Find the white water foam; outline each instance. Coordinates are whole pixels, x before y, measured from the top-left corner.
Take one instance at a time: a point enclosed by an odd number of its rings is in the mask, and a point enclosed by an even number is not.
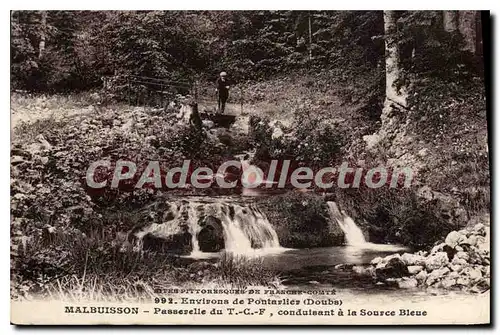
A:
[[[353,219],[344,213],[340,211],[336,203],[332,201],[327,202],[332,219],[336,220],[339,226],[344,233],[347,244],[353,246],[362,246],[367,244],[366,240],[361,229],[357,226]]]
[[[191,236],[192,251],[188,258],[209,258],[216,257],[221,252],[201,252],[198,236],[202,228],[199,224],[209,216],[219,219],[223,230],[224,244],[223,252],[253,256],[279,252],[288,249],[281,248],[278,237],[276,232],[266,217],[255,204],[242,204],[226,199],[213,199],[209,201],[202,199],[192,199],[194,200],[171,203],[171,211],[175,214],[173,219],[161,225],[154,224],[147,232],[153,232],[158,236],[166,236],[171,235],[179,231],[179,227],[185,224]]]
[[[394,251],[394,252],[408,249],[400,245],[378,244],[367,242],[361,229],[356,224],[354,220],[344,212],[340,211],[336,203],[332,201],[328,201],[327,203],[332,220],[333,219],[337,222],[339,226],[344,233],[347,244],[353,251],[361,249],[377,251],[388,251],[386,252]]]

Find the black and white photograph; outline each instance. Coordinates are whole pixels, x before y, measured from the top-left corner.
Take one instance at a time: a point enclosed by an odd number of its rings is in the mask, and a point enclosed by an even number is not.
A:
[[[490,325],[490,215],[491,211],[489,119],[492,107],[489,92],[491,33],[490,11],[480,10],[10,10],[10,279],[11,323],[18,325],[372,325]]]

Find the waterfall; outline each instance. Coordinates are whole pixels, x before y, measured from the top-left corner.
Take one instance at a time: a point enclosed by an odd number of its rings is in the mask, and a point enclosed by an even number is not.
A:
[[[367,243],[362,231],[356,224],[353,219],[344,213],[340,211],[336,203],[332,201],[328,201],[327,204],[328,205],[330,214],[332,219],[335,219],[341,229],[344,233],[348,245],[357,246],[366,245]]]
[[[157,237],[166,238],[185,233],[189,233],[193,257],[204,255],[200,246],[200,234],[208,225],[212,232],[220,232],[223,237],[223,249],[228,252],[240,254],[245,254],[253,252],[280,248],[278,237],[276,232],[266,217],[255,204],[238,203],[232,200],[204,199],[195,199],[188,201],[178,201],[169,203],[167,214],[168,220],[162,224],[151,224],[135,235],[142,236],[150,233]],[[211,222],[207,224],[207,218],[211,218]]]
[[[218,215],[221,219],[224,230],[225,251],[236,253],[246,253],[251,252],[256,249],[280,248],[279,241],[276,232],[262,212],[254,205],[246,205],[222,203],[215,207],[218,209]]]

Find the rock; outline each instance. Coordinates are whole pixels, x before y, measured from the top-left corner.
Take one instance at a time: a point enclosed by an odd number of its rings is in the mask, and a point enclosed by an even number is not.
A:
[[[424,282],[427,279],[428,275],[427,271],[425,270],[423,270],[419,272],[415,277],[416,280],[420,282]]]
[[[419,265],[410,265],[412,266],[408,266],[408,270],[409,274],[414,275],[412,274],[416,274],[422,271],[423,270],[423,266]]]
[[[480,250],[474,247],[471,247],[471,250],[469,250],[468,255],[468,263],[473,264],[483,265],[483,261],[486,255]]]
[[[425,263],[425,257],[415,254],[405,253],[401,256],[401,259],[405,264],[409,266],[416,265],[424,265]]]
[[[380,140],[380,136],[376,134],[372,134],[374,135],[365,135],[363,136],[363,140],[365,141],[367,148],[367,150],[371,150],[376,147]]]
[[[456,254],[453,259],[455,259],[455,258],[464,260],[466,263],[469,259],[470,258],[468,253],[466,252],[459,252],[457,253]]]
[[[11,159],[11,164],[13,165],[17,165],[26,161],[25,160],[23,157],[19,156],[12,156]]]
[[[353,267],[353,265],[351,264],[338,264],[334,266],[334,269],[339,270],[347,271],[352,269]]]
[[[423,186],[417,190],[417,196],[427,201],[432,201],[435,197],[435,195],[431,188],[428,186]]]
[[[386,284],[390,284],[391,286],[396,285],[397,285],[397,283],[402,279],[398,278],[387,278],[385,281]]]
[[[444,243],[441,243],[437,245],[432,248],[430,252],[430,255],[434,255],[439,252],[441,252],[445,249],[443,248],[448,244]]]
[[[282,128],[276,127],[273,131],[271,137],[273,139],[277,139],[281,138],[284,134],[284,132],[280,129]]]
[[[419,256],[426,257],[427,257],[429,253],[426,251],[421,250],[415,253],[415,254]]]
[[[385,268],[388,262],[392,259],[400,259],[400,255],[398,254],[394,254],[387,256],[383,258],[382,259],[382,260],[376,264],[376,269],[378,269]]]
[[[469,271],[469,276],[472,282],[476,282],[482,279],[482,274],[480,270],[476,268],[474,268]]]
[[[471,246],[476,246],[478,241],[479,236],[477,235],[470,235],[463,243],[463,244],[467,244]],[[462,249],[463,251],[463,248]]]
[[[440,286],[443,288],[450,288],[455,285],[456,285],[456,280],[448,277],[446,277],[440,282]]]
[[[489,252],[490,250],[490,244],[489,239],[487,239],[483,237],[478,237],[477,242],[477,248],[481,251]]]
[[[452,279],[456,279],[460,277],[459,273],[455,271],[448,273],[446,277]]]
[[[162,232],[148,232],[140,239],[142,242],[142,249],[146,251],[158,252],[173,253],[182,255],[186,255],[192,252],[193,248],[192,241],[192,237],[187,226],[182,226],[168,234],[160,235]],[[132,237],[134,234],[132,231],[131,233]]]
[[[434,255],[429,256],[425,261],[425,266],[428,271],[436,270],[437,269],[441,268],[447,265],[449,262],[448,256],[446,252],[439,252]]]
[[[37,136],[36,139],[41,145],[43,150],[48,150],[52,149],[52,145],[48,142],[42,134],[41,134]]]
[[[215,127],[215,123],[213,121],[209,120],[202,120],[202,124],[204,128],[210,129]]]
[[[483,278],[478,282],[474,288],[477,289],[478,293],[480,293],[484,292],[490,288],[490,279],[488,278]]]
[[[377,257],[373,259],[370,262],[371,265],[377,265],[377,264],[382,262],[383,260],[383,258],[381,257]]]
[[[450,270],[454,271],[455,272],[459,272],[464,268],[464,264],[453,264],[453,263],[449,265]]]
[[[201,252],[217,252],[225,248],[224,236],[224,232],[222,224],[220,220],[212,216],[208,216],[204,221],[198,224],[203,227],[197,235],[198,244]]]
[[[485,225],[481,223],[477,223],[473,228],[473,232],[474,232],[478,235],[485,236],[486,234],[486,232]]]
[[[386,263],[387,263],[393,259],[399,259],[400,261],[401,257],[399,254],[392,254],[390,255],[389,255],[383,258],[383,262]]]
[[[418,151],[418,155],[421,157],[423,157],[427,156],[428,152],[428,149],[426,148],[424,148]]]
[[[366,276],[373,276],[374,274],[374,267],[370,266],[367,267],[363,266],[353,266],[352,271],[357,274],[359,275]]]
[[[456,231],[451,231],[447,236],[445,240],[445,243],[452,248],[454,248],[458,245],[463,243],[463,242],[467,240],[467,236],[463,235]]]
[[[415,288],[418,286],[418,282],[417,279],[413,278],[402,278],[402,280],[398,281],[398,287],[402,289],[408,289]]]
[[[384,280],[388,278],[398,278],[409,275],[408,270],[406,266],[402,260],[398,256],[390,259],[384,267],[378,268],[375,269],[375,275],[378,280]]]
[[[456,279],[456,284],[462,286],[467,287],[469,286],[471,282],[470,278],[469,278],[465,276],[460,276],[460,277]]]
[[[426,283],[427,286],[430,286],[443,279],[446,274],[450,272],[450,271],[447,267],[443,267],[443,268],[438,269],[431,272],[427,278],[425,283]]]

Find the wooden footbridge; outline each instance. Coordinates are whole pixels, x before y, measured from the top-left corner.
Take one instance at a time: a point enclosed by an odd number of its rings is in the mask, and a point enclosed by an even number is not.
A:
[[[103,77],[103,88],[108,93],[116,100],[123,101],[132,106],[139,106],[163,109],[167,110],[168,105],[185,97],[190,98],[197,107],[201,119],[210,120],[219,125],[226,127],[235,122],[236,116],[244,114],[244,103],[243,90],[240,88],[234,88],[230,90],[230,95],[224,115],[217,110],[217,98],[215,90],[215,85],[211,85],[195,81],[174,81],[161,78],[156,78],[143,76],[127,75]]]

